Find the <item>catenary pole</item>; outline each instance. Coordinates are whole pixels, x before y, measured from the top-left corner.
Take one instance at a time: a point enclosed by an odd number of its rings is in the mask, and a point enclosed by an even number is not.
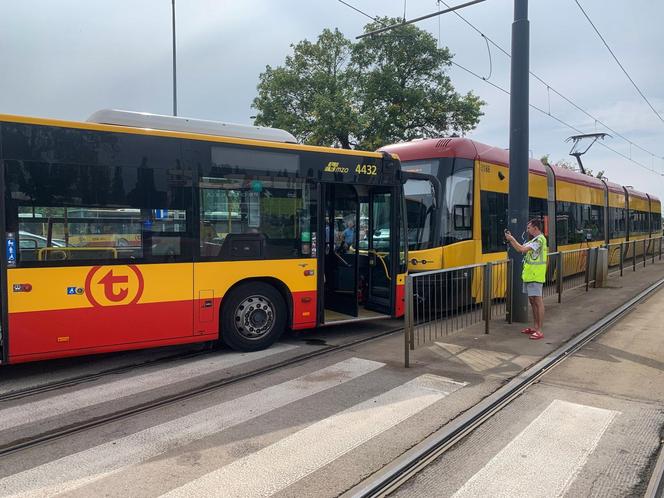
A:
[[[517,239],[524,230],[528,219],[529,196],[528,189],[529,133],[529,36],[528,0],[514,0],[514,21],[512,25],[510,115],[509,164],[508,228]],[[522,293],[522,281],[521,276],[523,264],[522,255],[510,247],[508,251],[513,266],[512,279],[512,320],[518,322],[526,322],[528,318],[527,296]]]
[[[172,0],[172,42],[173,50],[172,48],[173,64],[173,115],[177,117],[177,94],[176,71],[176,37],[175,14],[175,0]]]

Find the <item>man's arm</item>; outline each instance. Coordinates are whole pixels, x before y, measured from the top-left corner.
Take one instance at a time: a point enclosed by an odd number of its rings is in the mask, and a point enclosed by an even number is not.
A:
[[[521,253],[526,253],[532,250],[533,250],[533,248],[527,245],[523,245],[518,242],[511,234],[510,232],[505,232],[505,237],[514,249]]]

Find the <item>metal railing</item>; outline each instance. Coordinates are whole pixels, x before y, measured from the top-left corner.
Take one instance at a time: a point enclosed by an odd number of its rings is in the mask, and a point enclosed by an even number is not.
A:
[[[406,282],[405,351],[405,366],[409,366],[409,352],[424,343],[429,343],[457,331],[484,321],[485,325],[485,333],[489,333],[491,318],[502,316],[509,320],[511,308],[511,276],[512,266],[510,260],[504,260],[454,268],[417,273],[408,275]]]
[[[511,276],[513,269],[510,259],[453,268],[410,274],[406,280],[406,306],[404,335],[405,343],[405,367],[409,366],[410,352],[419,346],[426,344],[473,325],[484,322],[485,333],[489,333],[491,320],[502,317],[511,322]],[[599,247],[579,249],[549,253],[543,293],[544,299],[556,295],[560,304],[564,292],[585,287],[586,293],[598,280],[597,271]],[[653,237],[603,246],[608,252],[608,275],[623,274],[626,269],[634,271],[639,267],[662,259],[664,237]],[[607,274],[605,267],[603,275]]]
[[[605,246],[608,251],[608,259],[609,275],[614,275],[618,273],[623,276],[625,270],[630,269],[635,272],[638,265],[642,265],[645,267],[648,260],[654,263],[656,259],[662,260],[663,242],[662,236],[610,244]]]

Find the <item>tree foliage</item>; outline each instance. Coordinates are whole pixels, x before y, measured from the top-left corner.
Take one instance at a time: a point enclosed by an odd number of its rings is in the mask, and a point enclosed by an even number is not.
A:
[[[255,124],[287,129],[305,144],[332,145],[347,148],[357,147],[372,150],[389,143],[416,138],[430,138],[454,133],[463,134],[471,130],[478,124],[484,102],[471,92],[461,95],[457,93],[445,71],[451,63],[452,56],[447,48],[438,48],[434,37],[413,25],[407,25],[380,35],[363,39],[356,43],[351,42],[338,30],[324,30],[315,43],[305,40],[293,45],[293,54],[287,56],[283,66],[266,68],[259,78],[258,93],[252,105],[258,111]],[[399,20],[386,18],[365,26],[365,32]]]

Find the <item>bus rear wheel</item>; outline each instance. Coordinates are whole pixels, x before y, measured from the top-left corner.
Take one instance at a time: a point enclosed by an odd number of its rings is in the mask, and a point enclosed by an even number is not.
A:
[[[236,350],[245,351],[255,351],[267,348],[279,339],[284,331],[286,324],[287,307],[281,294],[271,285],[261,282],[249,282],[240,285],[231,292],[224,301],[221,312],[221,336],[223,343]]]

